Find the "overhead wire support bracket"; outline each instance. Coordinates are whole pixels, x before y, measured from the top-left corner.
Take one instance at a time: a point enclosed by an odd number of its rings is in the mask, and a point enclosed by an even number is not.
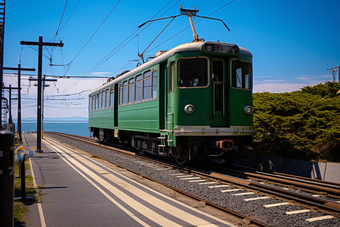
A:
[[[204,40],[199,38],[196,32],[193,21],[192,20],[192,16],[197,17],[205,19],[210,19],[214,20],[221,21],[226,28],[227,28],[229,32],[230,30],[227,25],[226,25],[222,19],[213,18],[209,17],[200,16],[196,15],[199,11],[194,8],[193,10],[187,9],[183,9],[181,5],[180,6],[180,10],[181,14],[179,15],[166,17],[152,20],[149,20],[138,26],[138,28],[144,27],[143,26],[147,23],[162,20],[172,18],[171,22],[164,28],[161,32],[151,43],[140,55],[138,52],[138,56],[142,58],[143,63],[145,63],[144,59],[144,55],[143,55],[145,52],[152,44],[158,37],[169,25],[175,18],[183,15],[187,16],[189,19],[193,34],[193,42],[196,42]]]

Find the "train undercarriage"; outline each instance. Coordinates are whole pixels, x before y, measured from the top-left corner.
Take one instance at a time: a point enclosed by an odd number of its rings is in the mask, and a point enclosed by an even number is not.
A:
[[[121,143],[128,145],[136,149],[141,154],[148,153],[165,157],[174,158],[178,164],[183,165],[193,161],[211,161],[215,159],[221,160],[225,165],[230,165],[234,162],[236,158],[244,157],[247,155],[248,147],[252,142],[252,136],[176,136],[176,147],[166,145],[167,137],[168,136],[159,134],[125,131],[120,130],[118,135],[115,136],[114,130],[110,129],[104,129],[92,128],[93,136],[102,142]]]

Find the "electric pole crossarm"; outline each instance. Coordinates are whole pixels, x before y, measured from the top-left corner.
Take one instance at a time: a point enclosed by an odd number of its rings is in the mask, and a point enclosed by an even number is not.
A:
[[[35,69],[33,68],[21,68],[15,67],[17,68],[13,67],[3,67],[4,70],[14,70],[18,71],[16,70],[25,71],[35,71]]]
[[[60,40],[60,43],[55,43],[45,42],[39,43],[41,42],[35,42],[25,41],[21,41],[20,44],[23,45],[39,45],[48,46],[52,46],[63,47],[64,45]]]

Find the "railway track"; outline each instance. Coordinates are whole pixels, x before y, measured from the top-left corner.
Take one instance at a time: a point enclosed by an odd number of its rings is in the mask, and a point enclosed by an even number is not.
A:
[[[340,189],[339,185],[328,182],[317,181],[304,178],[277,173],[272,174],[246,169],[235,169],[215,168],[214,171],[208,170],[204,170],[191,167],[183,167],[173,163],[161,161],[145,156],[136,155],[136,153],[115,147],[115,148],[105,145],[99,144],[95,139],[59,133],[52,133],[55,135],[61,136],[103,148],[112,150],[136,157],[161,166],[165,168],[174,169],[179,171],[177,177],[182,179],[198,179],[210,184],[209,188],[230,188],[224,191],[240,191],[248,195],[255,195],[260,197],[250,199],[268,199],[282,200],[283,203],[301,206],[313,211],[317,211],[327,214],[333,218],[340,218],[340,203],[327,199],[320,196],[337,199],[340,194]],[[247,220],[251,223],[262,226],[267,226],[266,224],[253,218],[247,216],[200,198],[193,196],[186,192],[170,186],[172,189],[210,205]],[[153,180],[147,176],[143,177]],[[243,175],[243,179],[238,177]],[[316,194],[321,197],[315,197]],[[304,191],[308,193],[299,192]],[[312,193],[313,195],[307,194]],[[164,185],[161,181],[160,183]]]

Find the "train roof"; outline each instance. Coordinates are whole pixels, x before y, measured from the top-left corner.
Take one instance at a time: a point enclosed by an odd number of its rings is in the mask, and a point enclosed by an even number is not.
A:
[[[196,51],[201,50],[201,46],[205,44],[206,43],[217,43],[215,42],[205,42],[202,41],[198,42],[194,42],[182,44],[172,49],[162,53],[153,59],[130,71],[129,71],[115,79],[109,82],[104,84],[89,94],[91,94],[95,93],[99,91],[104,87],[108,87],[128,78],[132,75],[136,74],[140,71],[142,71],[159,63],[164,61],[178,52],[189,51]],[[240,47],[239,48],[239,53],[242,54],[247,55],[252,57],[252,56],[251,52],[244,48]],[[219,44],[227,44],[222,42]]]

